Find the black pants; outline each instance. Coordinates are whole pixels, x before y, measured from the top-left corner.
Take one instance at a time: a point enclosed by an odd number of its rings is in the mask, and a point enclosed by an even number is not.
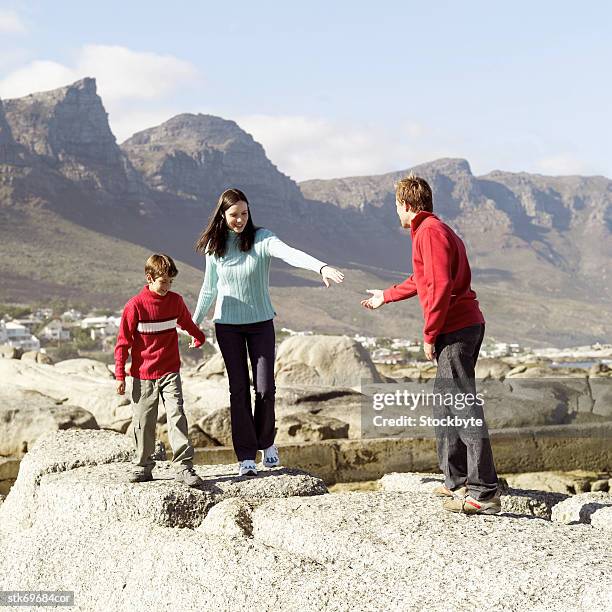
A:
[[[444,426],[436,428],[437,448],[440,467],[445,476],[445,484],[450,490],[466,484],[471,496],[478,500],[484,501],[494,496],[497,492],[498,480],[482,404],[476,401],[471,405],[465,400],[467,393],[476,396],[475,375],[475,367],[484,335],[484,324],[478,324],[452,332],[441,334],[437,337],[435,345],[438,366],[434,388],[435,392],[455,395],[455,401],[450,405],[440,406],[437,401],[433,416],[437,418],[453,416],[468,421],[471,417],[482,421],[482,426]]]
[[[216,336],[226,367],[229,380],[232,436],[233,444],[238,460],[255,459],[258,449],[265,449],[273,444],[275,433],[275,387],[274,380],[275,334],[272,320],[248,324],[215,324]],[[252,413],[247,354],[251,364],[255,394],[255,409]]]

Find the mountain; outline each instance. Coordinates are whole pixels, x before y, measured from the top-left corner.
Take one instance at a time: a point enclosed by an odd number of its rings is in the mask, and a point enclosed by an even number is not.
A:
[[[208,115],[180,114],[117,145],[94,79],[87,78],[65,87],[0,103],[0,254],[3,270],[0,301],[43,301],[59,296],[86,303],[120,307],[141,282],[144,259],[151,251],[166,251],[178,260],[181,273],[176,287],[194,303],[202,276],[202,259],[192,248],[224,188],[243,188],[249,199],[255,224],[272,228],[283,240],[347,271],[346,284],[326,290],[312,274],[274,262],[271,276],[279,326],[333,332],[420,337],[421,312],[415,299],[372,313],[359,307],[366,288],[381,288],[402,280],[410,270],[410,239],[398,226],[394,202],[394,183],[408,172],[297,183],[277,170],[259,143],[232,121]],[[465,238],[474,272],[474,286],[485,311],[489,332],[498,338],[536,344],[573,344],[608,339],[612,331],[608,264],[611,253],[611,181],[602,177],[548,177],[498,172],[475,178],[466,160],[442,159],[411,169],[431,181],[435,199],[435,211]]]

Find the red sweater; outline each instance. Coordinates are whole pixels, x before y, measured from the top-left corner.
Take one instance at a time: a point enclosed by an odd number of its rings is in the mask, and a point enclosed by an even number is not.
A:
[[[125,380],[125,366],[130,348],[132,361],[130,371],[131,376],[141,379],[157,379],[168,373],[178,372],[181,366],[178,345],[177,324],[196,339],[196,346],[201,346],[206,340],[204,334],[193,321],[190,313],[181,296],[171,290],[164,296],[151,292],[146,284],[141,292],[128,301],[123,311],[115,351],[115,375],[118,380]]]
[[[385,303],[406,299],[418,295],[423,310],[425,322],[423,332],[424,341],[433,345],[438,335],[480,323],[484,323],[484,318],[476,299],[476,293],[470,289],[471,273],[464,244],[451,228],[432,213],[421,210],[411,222],[413,274],[400,284],[390,287],[384,291]]]

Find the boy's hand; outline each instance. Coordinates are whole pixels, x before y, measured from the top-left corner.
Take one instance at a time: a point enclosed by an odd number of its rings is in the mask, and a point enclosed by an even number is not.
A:
[[[368,309],[377,309],[385,304],[384,297],[384,292],[381,290],[367,290],[367,293],[369,293],[373,296],[368,299],[360,301],[362,306]]]
[[[425,342],[424,341],[423,346],[425,356],[429,361],[433,361],[435,356],[435,346],[436,345]]]
[[[124,395],[126,387],[125,380],[118,380],[117,383],[116,390],[118,395]]]
[[[191,339],[191,343],[189,344],[189,348],[198,348],[202,346],[203,344],[192,337]]]

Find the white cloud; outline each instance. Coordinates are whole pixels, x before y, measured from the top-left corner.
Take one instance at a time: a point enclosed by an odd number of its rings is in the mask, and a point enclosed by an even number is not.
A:
[[[109,114],[109,120],[117,138],[120,142],[137,131],[157,124],[145,122],[162,117],[164,121],[174,114],[168,110],[167,98],[176,92],[177,88],[184,86],[198,78],[197,70],[190,63],[168,55],[136,51],[121,46],[87,45],[80,49],[73,63],[66,65],[51,61],[39,60],[33,61],[10,73],[0,81],[0,98],[22,97],[31,93],[62,87],[87,76],[96,78],[99,93]]]
[[[314,178],[330,178],[381,173],[404,169],[428,159],[425,147],[415,145],[425,134],[424,128],[418,124],[407,122],[392,130],[371,124],[356,126],[315,117],[293,116],[250,115],[237,118],[237,123],[263,145],[269,158],[285,173],[299,181]]]
[[[26,29],[25,25],[17,13],[13,11],[0,10],[0,33],[13,34],[14,33],[18,34],[25,33]]]
[[[569,154],[561,154],[542,158],[536,161],[536,170],[542,173],[552,175],[581,175],[593,173],[593,169],[583,161]]]

